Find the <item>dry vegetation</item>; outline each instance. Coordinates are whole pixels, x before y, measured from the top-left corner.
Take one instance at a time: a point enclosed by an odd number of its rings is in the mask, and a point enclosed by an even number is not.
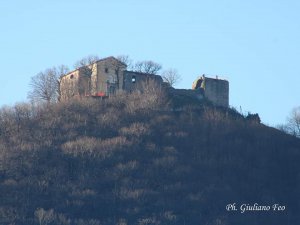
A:
[[[261,124],[256,120],[250,120],[230,109],[215,108],[207,104],[194,103],[188,100],[188,104],[178,107],[177,99],[171,98],[160,92],[149,91],[100,101],[90,99],[61,103],[34,106],[27,104],[18,104],[13,107],[3,107],[0,111],[0,224],[31,225],[35,224],[70,225],[152,225],[235,224],[299,224],[300,185],[299,180],[300,140]],[[281,204],[288,208],[284,213],[228,213],[224,207],[231,202],[244,203]]]

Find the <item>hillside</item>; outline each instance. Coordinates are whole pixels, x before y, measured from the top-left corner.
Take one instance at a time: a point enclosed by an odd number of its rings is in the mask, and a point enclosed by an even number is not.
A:
[[[269,127],[246,118],[231,109],[218,108],[186,98],[133,94],[104,100],[90,99],[34,107],[26,104],[19,104],[13,107],[3,107],[0,111],[0,224],[31,225],[35,224],[84,225],[147,225],[151,224],[194,225],[237,225],[300,224],[300,182],[300,140]],[[226,211],[226,207],[229,203],[271,205],[277,203],[287,208],[283,211],[259,211],[254,212]]]

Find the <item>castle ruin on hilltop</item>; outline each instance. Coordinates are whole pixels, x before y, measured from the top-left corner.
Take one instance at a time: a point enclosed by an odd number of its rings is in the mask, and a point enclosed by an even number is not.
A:
[[[200,90],[203,92],[203,96],[209,100],[213,103],[218,106],[222,106],[227,107],[229,106],[229,83],[227,80],[218,78],[218,77],[214,78],[210,78],[205,76],[206,75],[202,75],[195,80],[192,85],[192,89],[195,90]]]
[[[127,65],[113,57],[107,57],[99,60],[89,65],[81,67],[60,77],[60,101],[66,101],[73,98],[92,97],[106,97],[113,96],[120,92],[125,92],[130,93],[137,90],[142,91],[143,83],[150,80],[161,86],[165,86],[162,77],[158,75],[149,74],[131,71],[127,71]],[[229,107],[229,84],[227,80],[215,78],[209,78],[204,76],[198,77],[193,84],[192,89],[174,89],[172,90],[178,94],[184,93],[197,98],[200,99],[206,98],[207,99],[217,106]]]

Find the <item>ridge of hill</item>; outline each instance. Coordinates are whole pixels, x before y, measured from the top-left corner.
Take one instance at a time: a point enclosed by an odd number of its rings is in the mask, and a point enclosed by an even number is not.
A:
[[[101,101],[89,99],[42,106],[33,106],[26,104],[19,104],[12,107],[3,107],[0,111],[0,224],[14,224],[109,225],[184,224],[188,225],[199,224],[223,225],[228,224],[279,224],[299,224],[300,174],[300,140],[262,124],[255,120],[248,119],[231,109],[215,107],[208,103],[198,101],[182,96],[147,95],[143,93],[117,97]],[[277,204],[287,207],[284,211],[265,211],[253,212],[227,211],[226,206],[231,203],[269,205]]]

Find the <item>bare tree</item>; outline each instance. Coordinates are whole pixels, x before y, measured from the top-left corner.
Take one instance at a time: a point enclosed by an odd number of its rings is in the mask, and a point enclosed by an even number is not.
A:
[[[60,65],[55,68],[55,69],[59,77],[63,76],[64,75],[70,71],[69,68],[65,65]]]
[[[162,65],[158,63],[151,61],[140,61],[136,63],[135,64],[133,70],[136,72],[138,72],[150,74],[156,74],[162,69]]]
[[[127,69],[131,70],[132,68],[133,70],[133,60],[127,55],[120,55],[116,57],[118,60],[127,65]]]
[[[93,71],[93,67],[92,64],[93,64],[100,59],[99,58],[97,55],[90,55],[88,56],[83,58],[75,63],[74,66],[76,68],[80,68],[82,72],[86,75],[90,76],[91,75]]]
[[[291,111],[291,112],[287,120],[287,126],[286,126],[289,133],[297,137],[300,137],[300,106],[295,108]]]
[[[77,61],[74,65],[75,68],[78,68],[92,64],[99,60],[99,57],[96,55],[91,55],[87,56]]]
[[[59,79],[63,74],[67,73],[68,69],[64,64],[60,66],[47,69],[44,71],[37,74],[31,78],[30,85],[31,89],[28,94],[28,98],[33,102],[37,102],[44,101],[48,103],[55,102],[58,100],[59,94]]]
[[[167,83],[172,87],[174,87],[177,83],[181,81],[181,77],[176,69],[167,69],[169,70],[165,70],[162,74],[162,77],[166,83]]]
[[[293,135],[296,137],[300,137],[300,106],[298,107],[297,107],[292,110],[287,118],[287,122],[284,124],[280,124],[276,126],[277,129],[289,134]]]

